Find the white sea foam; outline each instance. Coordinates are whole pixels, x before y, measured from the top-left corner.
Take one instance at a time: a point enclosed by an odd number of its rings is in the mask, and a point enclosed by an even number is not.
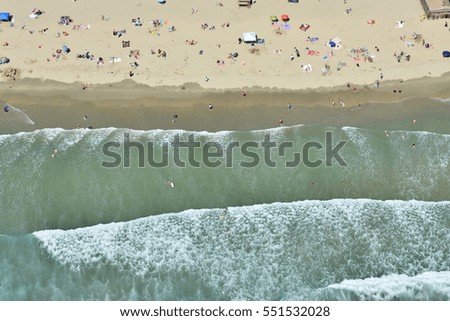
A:
[[[338,284],[328,285],[327,290],[329,297],[341,300],[413,300],[450,300],[450,272],[445,271],[443,272],[425,272],[421,274],[413,276],[393,274],[376,278],[370,278],[359,280],[346,280]]]
[[[185,275],[213,291],[218,299],[306,299],[299,293],[309,293],[306,289],[320,288],[337,282],[341,279],[360,278],[364,275],[390,274],[399,270],[408,275],[414,275],[429,270],[450,269],[450,263],[446,258],[450,236],[448,232],[448,217],[450,202],[389,201],[349,200],[307,201],[288,203],[278,203],[220,209],[191,210],[145,218],[123,223],[113,223],[68,231],[54,230],[35,232],[44,252],[59,264],[79,273],[92,269],[97,270],[106,266],[144,278],[156,286],[172,289],[179,278]],[[169,280],[160,276],[170,275]]]

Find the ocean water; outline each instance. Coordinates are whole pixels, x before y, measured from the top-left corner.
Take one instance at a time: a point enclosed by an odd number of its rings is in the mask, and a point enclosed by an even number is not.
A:
[[[450,134],[403,130],[391,131],[346,127],[340,128],[317,125],[307,125],[255,131],[216,133],[160,130],[144,131],[111,128],[88,130],[46,129],[0,136],[0,300],[450,300]],[[222,164],[214,168],[202,165],[181,167],[176,164],[172,143],[177,137],[184,142],[191,137],[202,146],[208,143],[223,151]],[[131,142],[143,144],[143,153],[136,147],[130,148],[129,166],[125,166],[125,135],[129,135]],[[111,142],[120,147],[109,148],[122,160],[117,167],[105,167],[115,159],[105,153],[105,146]],[[333,160],[326,166],[327,154],[342,141],[339,155],[343,162]],[[148,159],[162,160],[167,154],[169,165],[159,168],[148,165]],[[268,154],[260,145],[268,136],[275,146]],[[199,147],[190,157],[194,160],[202,160],[206,152]],[[294,160],[298,151],[303,162],[288,168],[285,163]],[[305,163],[304,145],[315,142]],[[246,151],[228,146],[254,144]],[[281,152],[280,144],[292,141],[292,147]],[[180,160],[189,161],[188,151],[182,150]],[[324,161],[315,167],[307,166],[308,161]],[[247,167],[254,159],[259,159],[259,165]],[[274,165],[263,162],[269,155]],[[167,183],[169,179],[175,184],[173,189]]]

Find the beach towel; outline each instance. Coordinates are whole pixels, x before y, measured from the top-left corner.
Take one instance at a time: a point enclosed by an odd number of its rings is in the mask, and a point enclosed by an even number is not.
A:
[[[282,27],[284,30],[290,30],[290,25],[288,24],[283,24]]]
[[[303,71],[308,72],[312,71],[312,66],[309,64],[305,65],[303,65],[301,66],[303,70]]]
[[[310,27],[311,26],[307,24],[303,24],[298,28],[301,30],[306,32]]]
[[[310,43],[311,42],[314,42],[319,40],[319,37],[311,37],[313,38],[309,38]]]

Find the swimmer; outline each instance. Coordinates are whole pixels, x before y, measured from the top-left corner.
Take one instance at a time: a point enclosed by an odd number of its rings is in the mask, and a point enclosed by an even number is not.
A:
[[[387,130],[385,130],[385,134],[388,138],[390,136]]]
[[[413,146],[411,147],[416,148],[416,144],[415,143],[411,145]]]
[[[169,187],[174,188],[174,184],[170,179],[168,182]]]
[[[416,119],[414,119],[413,122],[413,124],[416,124]]]

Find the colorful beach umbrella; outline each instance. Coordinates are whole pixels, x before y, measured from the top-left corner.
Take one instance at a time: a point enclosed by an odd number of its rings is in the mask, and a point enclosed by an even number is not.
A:
[[[283,14],[282,16],[281,14],[281,19],[284,21],[288,21],[289,20],[289,16],[287,14]]]
[[[273,15],[270,17],[271,22],[272,21],[278,21],[278,20],[277,16]]]

